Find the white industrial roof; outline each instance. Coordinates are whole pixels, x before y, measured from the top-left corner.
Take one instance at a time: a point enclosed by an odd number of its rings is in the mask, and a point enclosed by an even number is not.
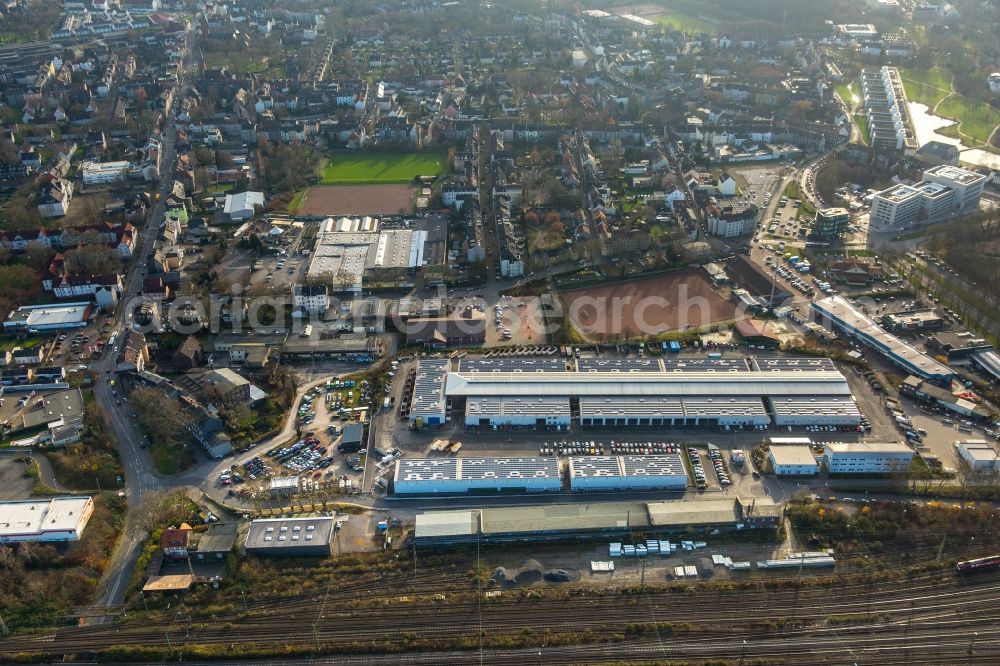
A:
[[[881,454],[912,453],[911,449],[907,446],[899,442],[889,443],[849,442],[828,442],[824,444],[825,449],[831,452],[836,453],[875,454]]]
[[[0,540],[29,535],[39,535],[49,532],[71,531],[77,529],[91,502],[91,497],[59,497],[41,500],[13,501],[0,502]]]
[[[839,323],[867,339],[872,344],[894,357],[899,361],[932,376],[952,374],[952,370],[917,350],[899,338],[880,327],[870,318],[841,296],[831,296],[812,303],[812,308],[821,314],[830,317]]]
[[[776,446],[772,445],[769,450],[771,457],[776,465],[782,466],[791,465],[817,465],[815,457],[808,446],[800,445],[780,445]]]
[[[445,392],[450,396],[533,396],[544,395],[628,397],[682,396],[690,398],[764,396],[797,394],[817,396],[824,395],[850,396],[850,390],[843,375],[835,371],[780,371],[763,373],[751,371],[713,372],[644,372],[630,373],[608,372],[564,373],[465,373],[460,371],[448,373]]]
[[[255,206],[264,206],[264,194],[261,192],[248,191],[241,193],[226,195],[223,212],[228,215],[234,212],[241,212],[246,211],[253,212]]]
[[[860,413],[856,404],[850,396],[834,396],[787,395],[783,396],[772,396],[771,403],[775,414],[789,416],[795,415],[854,416],[860,418]]]
[[[34,306],[30,308],[22,308],[11,315],[12,320],[20,312],[27,312],[25,324],[28,328],[43,326],[49,327],[83,322],[90,303],[72,303],[62,305],[56,304],[44,306]]]
[[[471,535],[477,532],[480,512],[476,510],[454,510],[452,511],[442,511],[418,513],[415,520],[415,537],[420,538],[433,538]]]
[[[298,487],[299,479],[296,475],[289,477],[274,477],[270,479],[270,490],[285,489],[293,489]]]
[[[526,415],[542,417],[547,416],[568,416],[570,412],[570,401],[568,397],[560,397],[556,396],[540,397],[535,396],[531,397],[499,398],[495,397],[481,398],[469,398],[466,403],[466,414],[475,416]]]
[[[686,476],[686,471],[680,454],[662,454],[660,455],[599,456],[571,457],[569,461],[570,478],[611,478],[644,477]]]
[[[406,481],[412,482],[427,481],[472,481],[494,479],[506,479],[559,478],[559,462],[553,458],[529,457],[490,457],[470,458],[403,458],[398,460],[395,475],[395,482]]]

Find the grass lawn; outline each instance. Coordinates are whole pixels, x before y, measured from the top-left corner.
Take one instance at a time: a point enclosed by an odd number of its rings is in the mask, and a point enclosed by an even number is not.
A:
[[[441,174],[445,167],[445,155],[440,153],[358,153],[354,154],[335,154],[322,168],[322,184],[401,184],[410,183],[417,176],[435,176]]]
[[[993,129],[1000,123],[1000,112],[988,105],[978,101],[953,95],[943,101],[937,110],[938,115],[958,120],[960,124],[958,129],[963,133],[979,143],[985,143]]]
[[[857,85],[857,80],[849,82],[841,82],[835,86],[835,90],[844,102],[852,109],[855,104],[854,98],[858,95],[856,91]]]
[[[23,339],[11,338],[0,340],[0,351],[11,351],[16,347],[29,348],[37,346],[43,342],[42,338],[38,337],[27,337]]]
[[[923,103],[932,108],[952,91],[949,73],[944,69],[935,67],[929,70],[905,69],[900,70],[900,74],[907,97],[911,101]]]
[[[288,213],[292,214],[296,213],[301,206],[305,198],[306,190],[302,190],[295,193],[288,205],[287,209]]]
[[[190,466],[191,460],[185,447],[179,446],[175,446],[151,444],[148,449],[156,470],[162,474],[173,475],[185,469]]]
[[[691,15],[675,13],[671,12],[670,14],[658,16],[653,20],[657,23],[669,29],[683,32],[688,34],[699,33],[713,33],[718,32],[718,26],[706,20]]]
[[[869,137],[868,120],[866,115],[860,114],[853,117],[858,126],[862,141],[865,145],[869,145]]]

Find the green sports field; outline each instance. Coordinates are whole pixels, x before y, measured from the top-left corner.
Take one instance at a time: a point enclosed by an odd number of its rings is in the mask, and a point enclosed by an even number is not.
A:
[[[329,185],[342,184],[396,184],[409,183],[417,176],[436,176],[444,172],[446,157],[443,153],[373,153],[339,154],[333,155],[322,168],[321,183]]]

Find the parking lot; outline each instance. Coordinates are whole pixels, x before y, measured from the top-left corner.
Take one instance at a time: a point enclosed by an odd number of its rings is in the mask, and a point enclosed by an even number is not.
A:
[[[364,394],[367,389],[352,380],[331,379],[329,385],[314,388],[303,397],[296,418],[300,439],[281,446],[277,446],[222,474],[217,481],[222,486],[233,486],[232,493],[246,499],[254,499],[268,494],[268,479],[278,476],[299,476],[299,492],[303,494],[333,494],[349,492],[359,485],[364,462],[364,452],[339,452],[338,447],[342,442],[345,425],[358,422],[363,413],[357,407],[365,401]]]

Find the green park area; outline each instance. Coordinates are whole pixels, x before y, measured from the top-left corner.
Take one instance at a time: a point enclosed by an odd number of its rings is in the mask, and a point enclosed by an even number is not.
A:
[[[908,100],[925,104],[932,110],[943,99],[950,94],[952,90],[950,76],[947,70],[939,67],[928,69],[901,69],[900,74]]]
[[[445,155],[440,153],[421,152],[419,153],[372,153],[336,154],[330,158],[321,170],[321,183],[326,185],[351,184],[403,184],[412,182],[416,176],[437,176],[445,170]]]
[[[657,23],[671,30],[675,30],[683,32],[687,34],[708,33],[713,33],[718,32],[718,26],[711,22],[700,17],[671,11],[667,14],[655,17],[653,20]]]
[[[1000,125],[1000,112],[985,103],[969,98],[952,95],[941,102],[936,111],[937,115],[957,120],[959,126],[951,126],[939,129],[940,133],[964,139],[971,139],[974,144],[983,144],[987,143],[994,128]]]

